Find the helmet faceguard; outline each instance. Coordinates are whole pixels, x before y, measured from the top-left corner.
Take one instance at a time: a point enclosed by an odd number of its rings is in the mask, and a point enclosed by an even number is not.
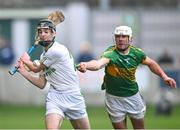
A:
[[[46,47],[50,45],[50,44],[54,42],[55,37],[50,41],[42,41],[42,40],[38,42],[38,44],[44,47]]]
[[[129,41],[132,41],[132,31],[131,27],[125,26],[119,26],[117,27],[116,27],[114,31],[114,35],[125,35],[129,36]]]
[[[39,39],[38,30],[44,28],[49,29],[53,32],[56,32],[56,27],[53,22],[47,19],[44,19],[40,21],[39,22],[37,26],[36,39]],[[55,37],[50,41],[37,40],[40,41],[37,43],[44,47],[46,47],[53,42],[54,42]]]

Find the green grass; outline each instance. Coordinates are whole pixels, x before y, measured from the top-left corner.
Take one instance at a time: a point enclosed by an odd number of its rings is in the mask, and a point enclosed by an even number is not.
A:
[[[0,129],[44,129],[44,117],[45,109],[43,106],[39,107],[35,106],[16,106],[4,105],[0,105]],[[145,125],[147,129],[176,129],[180,128],[180,122],[179,124],[180,116],[180,106],[173,106],[173,111],[171,116],[159,116],[155,115],[155,107],[151,106],[148,106],[146,115],[145,120]],[[92,129],[112,129],[112,127],[104,107],[92,107],[88,106],[87,108]],[[62,129],[72,129],[72,128],[68,120],[65,120],[62,125]],[[132,128],[130,121],[128,119],[128,128]]]
[[[1,105],[0,110],[0,128],[6,129],[6,128],[11,129],[28,128],[26,129],[40,128],[44,128],[44,109],[43,107],[39,107],[21,106],[7,106]]]

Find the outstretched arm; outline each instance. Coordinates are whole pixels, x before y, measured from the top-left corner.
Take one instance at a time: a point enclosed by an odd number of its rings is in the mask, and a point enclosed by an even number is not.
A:
[[[47,81],[46,80],[44,76],[45,75],[39,75],[39,77],[37,76],[32,75],[30,72],[28,72],[24,66],[23,62],[21,61],[19,61],[19,67],[18,72],[26,79],[34,85],[41,89],[43,89],[45,86]]]
[[[152,72],[159,76],[163,79],[166,84],[172,88],[176,88],[176,81],[172,78],[166,75],[166,74],[156,61],[155,61],[152,59],[148,57],[146,57],[146,59],[141,63],[148,66]]]
[[[106,58],[102,58],[98,60],[92,60],[88,62],[81,62],[78,67],[78,70],[81,72],[86,72],[86,70],[94,71],[98,70],[102,68],[110,62],[110,59]]]

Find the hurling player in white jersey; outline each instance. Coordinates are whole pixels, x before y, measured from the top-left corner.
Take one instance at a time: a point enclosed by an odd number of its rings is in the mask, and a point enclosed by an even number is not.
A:
[[[83,97],[80,92],[78,76],[77,75],[74,65],[73,57],[72,56],[64,45],[60,44],[54,40],[56,33],[56,28],[52,21],[45,19],[40,21],[37,27],[37,35],[40,40],[39,44],[44,47],[44,51],[41,55],[40,62],[32,62],[28,54],[24,53],[19,62],[19,68],[18,70],[21,75],[33,84],[39,88],[42,89],[45,87],[47,82],[51,85],[47,95],[46,100],[46,117],[45,119],[46,129],[58,129],[61,125],[65,117],[69,119],[74,129],[90,129],[89,121],[86,110],[85,102]],[[38,77],[34,77],[29,71],[36,73],[40,72]]]

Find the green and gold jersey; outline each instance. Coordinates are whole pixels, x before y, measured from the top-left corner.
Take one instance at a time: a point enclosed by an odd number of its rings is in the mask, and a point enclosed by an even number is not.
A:
[[[133,95],[139,91],[138,89],[138,85],[136,81],[135,74],[136,70],[138,66],[146,57],[145,53],[140,49],[133,46],[129,46],[129,53],[127,54],[123,54],[121,53],[117,50],[115,45],[113,46],[111,46],[105,50],[101,57],[104,57],[110,59],[110,62],[106,65],[105,70],[105,72],[104,81],[102,85],[102,89],[106,89],[106,91],[110,94],[117,96],[125,97]]]

